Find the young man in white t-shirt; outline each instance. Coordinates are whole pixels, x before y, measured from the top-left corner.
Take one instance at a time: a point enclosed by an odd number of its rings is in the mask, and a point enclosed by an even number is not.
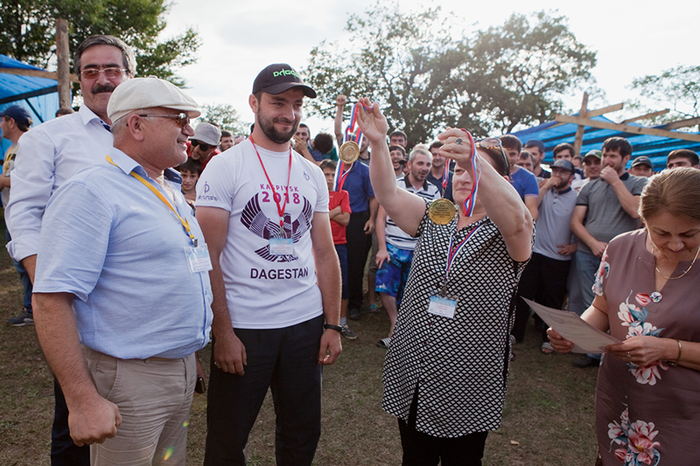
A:
[[[268,388],[272,389],[277,417],[276,455],[278,464],[310,465],[320,436],[320,399],[321,365],[334,363],[341,351],[340,332],[340,268],[332,237],[328,211],[328,191],[322,170],[291,149],[290,142],[301,120],[303,97],[315,98],[316,94],[288,64],[273,64],[261,71],[255,81],[249,103],[255,116],[255,127],[250,138],[210,161],[197,185],[197,215],[210,250],[214,321],[212,326],[214,343],[208,402],[208,434],[204,464],[245,464],[244,447]]]

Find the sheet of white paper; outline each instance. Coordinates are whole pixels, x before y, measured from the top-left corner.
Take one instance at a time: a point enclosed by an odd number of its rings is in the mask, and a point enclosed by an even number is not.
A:
[[[573,353],[602,353],[607,345],[621,343],[619,340],[600,330],[594,327],[583,320],[575,313],[555,309],[547,307],[527,299],[521,297],[529,306],[535,312],[551,327],[566,339],[574,343]]]

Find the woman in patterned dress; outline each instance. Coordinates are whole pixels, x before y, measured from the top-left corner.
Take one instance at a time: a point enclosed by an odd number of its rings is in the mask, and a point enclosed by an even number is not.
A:
[[[666,171],[650,179],[641,196],[639,212],[646,228],[619,235],[610,242],[602,258],[594,286],[595,300],[581,318],[618,339],[623,342],[608,346],[599,373],[596,400],[596,428],[599,447],[598,464],[634,466],[650,465],[693,466],[700,464],[700,294],[700,266],[694,267],[700,248],[700,169],[680,168]],[[550,328],[548,333],[553,347],[560,352],[569,352],[573,345]]]
[[[440,154],[457,161],[453,178],[453,197],[459,211],[458,215],[447,216],[445,226],[431,221],[428,212],[430,202],[397,187],[386,141],[387,123],[378,106],[360,98],[359,124],[372,149],[370,176],[377,199],[397,225],[408,234],[419,238],[398,318],[387,354],[383,374],[384,390],[383,409],[397,417],[402,440],[404,465],[480,465],[488,431],[499,428],[506,390],[509,358],[509,331],[513,321],[508,309],[520,275],[531,254],[533,231],[532,217],[508,180],[509,166],[498,139],[475,143],[478,155],[475,159],[478,190],[472,211],[461,208],[474,189],[471,136],[465,130],[449,129],[438,137],[444,143]]]

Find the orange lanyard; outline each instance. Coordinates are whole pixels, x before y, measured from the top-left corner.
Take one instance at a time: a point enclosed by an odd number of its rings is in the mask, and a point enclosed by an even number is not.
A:
[[[187,220],[182,218],[170,203],[159,190],[137,173],[133,171],[130,174],[138,180],[154,193],[178,218],[182,224],[186,232],[191,240],[194,247],[197,247],[197,240],[194,236]],[[111,164],[118,167],[117,165],[108,154],[105,159]]]

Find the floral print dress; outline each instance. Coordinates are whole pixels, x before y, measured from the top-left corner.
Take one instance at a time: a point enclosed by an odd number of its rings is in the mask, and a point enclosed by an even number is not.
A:
[[[645,465],[685,466],[700,465],[700,372],[682,367],[672,367],[665,361],[658,361],[648,366],[638,366],[608,354],[604,359],[599,372],[596,400],[596,426],[599,449],[604,465],[640,466]],[[646,230],[637,230],[619,236],[612,240],[602,258],[594,287],[595,293],[606,298],[611,335],[621,340],[640,335],[700,342],[700,263],[681,279],[668,281],[660,291],[655,289],[654,256],[645,248]],[[691,262],[681,262],[672,276],[679,276]]]

